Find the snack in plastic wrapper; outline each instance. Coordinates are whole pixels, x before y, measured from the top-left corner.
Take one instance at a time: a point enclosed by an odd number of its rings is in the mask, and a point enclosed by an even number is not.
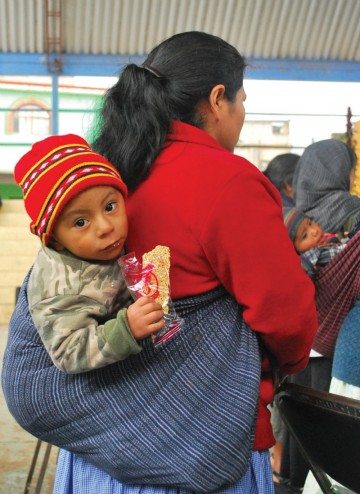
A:
[[[170,247],[158,245],[152,250],[143,254],[142,263],[138,260],[133,252],[122,256],[118,261],[121,270],[128,288],[134,300],[144,296],[151,297],[161,305],[164,311],[165,326],[151,337],[155,347],[160,346],[169,341],[175,336],[181,328],[183,320],[176,313],[170,297],[170,280],[169,276],[170,266]]]

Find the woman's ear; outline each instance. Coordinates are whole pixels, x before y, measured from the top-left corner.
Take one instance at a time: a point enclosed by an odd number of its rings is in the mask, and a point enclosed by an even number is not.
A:
[[[223,107],[224,99],[226,98],[225,95],[225,87],[223,84],[219,84],[215,86],[214,86],[211,91],[209,97],[208,101],[209,101],[210,110],[217,118]]]
[[[218,84],[212,88],[212,89],[207,100],[203,100],[198,107],[198,111],[201,117],[203,123],[202,128],[209,134],[217,140],[219,140],[219,131],[221,134],[222,128],[223,115],[227,115],[225,111],[227,107],[226,103],[227,101],[225,94],[225,86],[222,84]]]

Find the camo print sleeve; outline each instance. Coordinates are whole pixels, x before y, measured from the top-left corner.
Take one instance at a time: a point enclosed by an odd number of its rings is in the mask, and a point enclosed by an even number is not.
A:
[[[29,282],[28,297],[31,314],[40,336],[54,364],[61,370],[67,373],[76,373],[88,371],[126,358],[130,355],[141,351],[141,347],[133,337],[127,324],[126,309],[131,300],[117,263],[107,264],[88,263],[77,258],[68,253],[59,253],[42,246],[34,265]]]

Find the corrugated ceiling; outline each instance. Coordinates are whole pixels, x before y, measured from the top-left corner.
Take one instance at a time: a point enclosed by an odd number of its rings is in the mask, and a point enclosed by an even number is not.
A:
[[[241,53],[250,58],[352,61],[360,61],[360,0],[48,0],[51,13],[61,8],[61,31],[58,17],[50,15],[46,23],[46,0],[0,0],[0,52],[11,53],[46,53],[47,40],[53,41],[52,50],[57,50],[56,39],[61,35],[62,39],[61,48],[64,53],[102,55],[144,54],[159,42],[174,33],[191,30],[200,30],[219,35],[237,47]],[[50,28],[46,38],[46,25]]]

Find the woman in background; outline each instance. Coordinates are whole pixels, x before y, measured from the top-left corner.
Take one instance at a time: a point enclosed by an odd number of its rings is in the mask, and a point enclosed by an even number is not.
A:
[[[356,155],[354,151],[341,141],[334,139],[327,139],[312,144],[306,148],[297,165],[294,176],[295,198],[296,208],[313,218],[327,232],[338,233],[345,237],[360,219],[360,198],[350,193],[355,175]]]
[[[300,155],[292,153],[285,153],[276,156],[269,162],[264,174],[275,186],[279,190],[284,208],[285,207],[292,207],[295,205],[293,197],[294,197],[293,177]]]
[[[337,234],[339,238],[343,238],[356,231],[360,220],[360,198],[350,193],[355,174],[356,156],[353,150],[342,142],[335,139],[326,139],[309,145],[304,151],[298,162],[293,180],[296,208],[310,217],[327,232]],[[281,478],[297,493],[303,488],[310,467],[299,450],[296,443],[292,438],[288,437],[284,445],[281,470]],[[312,348],[309,364],[305,370],[289,378],[291,382],[321,390],[328,391],[330,386],[332,367],[332,360]],[[352,319],[350,310],[348,318]]]

